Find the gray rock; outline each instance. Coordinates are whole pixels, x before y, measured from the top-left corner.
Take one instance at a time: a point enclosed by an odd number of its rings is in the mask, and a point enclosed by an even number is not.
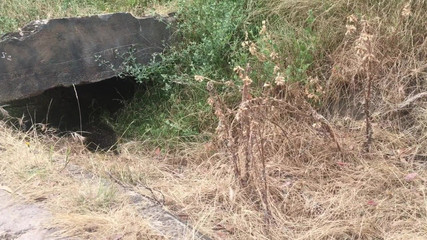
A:
[[[47,90],[55,87],[76,85],[96,82],[113,77],[117,74],[106,66],[99,66],[99,62],[95,62],[96,56],[100,56],[117,67],[121,62],[120,56],[132,47],[136,50],[135,55],[140,63],[146,63],[150,60],[153,53],[160,52],[164,49],[164,44],[170,40],[171,30],[168,25],[173,22],[172,18],[162,18],[152,17],[136,18],[128,13],[116,13],[105,15],[98,15],[89,17],[56,19],[31,22],[19,32],[6,34],[0,38],[0,103],[3,103],[35,96]]]

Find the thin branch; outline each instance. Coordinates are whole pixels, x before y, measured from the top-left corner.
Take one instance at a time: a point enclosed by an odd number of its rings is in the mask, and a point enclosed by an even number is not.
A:
[[[270,208],[268,201],[268,186],[266,168],[266,162],[264,148],[264,139],[262,133],[260,129],[258,129],[258,135],[260,143],[260,155],[262,166],[262,174],[261,176],[263,181],[263,185],[262,196],[262,200],[264,204],[265,212],[265,221],[267,226],[266,230],[268,235],[269,233],[269,229],[271,222],[271,218],[272,216]]]
[[[423,98],[427,97],[427,92],[423,92],[418,94],[417,94],[409,98],[402,102],[403,103],[398,104],[397,108],[394,110],[392,111],[400,111],[405,109],[415,102],[416,101],[422,98]]]
[[[82,117],[80,104],[78,94],[76,89],[75,84],[73,84],[73,88],[75,93],[75,96],[77,101],[79,113],[79,117],[80,129],[80,135],[83,131],[82,130]]]
[[[328,120],[322,115],[320,114],[314,109],[309,105],[310,109],[312,113],[313,118],[321,123],[327,130],[334,141],[338,149],[341,153],[341,156],[343,159],[344,155],[344,154],[341,146],[335,133],[335,132],[332,127]]]
[[[370,65],[371,65],[369,61],[368,65],[367,78],[367,85],[365,89],[365,112],[366,130],[365,135],[366,133],[366,141],[364,145],[366,153],[370,151],[370,146],[372,142],[372,133],[373,133],[372,129],[371,120],[370,103],[371,99],[372,81],[369,71],[371,69]]]

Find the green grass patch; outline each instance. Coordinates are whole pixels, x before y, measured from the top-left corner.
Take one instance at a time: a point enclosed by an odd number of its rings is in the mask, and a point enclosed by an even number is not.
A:
[[[137,16],[148,13],[147,11],[151,6],[159,4],[165,4],[172,1],[170,0],[8,0],[6,1],[0,1],[0,35],[9,32],[15,31],[29,22],[34,20],[67,17],[73,17],[115,12],[130,12]]]
[[[120,115],[116,121],[116,126],[121,130],[127,129],[127,136],[153,142],[158,144],[185,141],[198,141],[204,139],[216,126],[216,121],[211,109],[207,102],[208,95],[205,84],[194,80],[195,74],[224,81],[234,78],[232,68],[240,58],[243,52],[240,45],[244,37],[244,30],[245,22],[248,17],[245,1],[234,1],[194,0],[194,1],[178,1],[176,43],[164,53],[156,56],[151,65],[139,65],[132,57],[132,53],[125,58],[123,75],[133,76],[142,86],[138,93],[136,98]]]
[[[212,130],[215,120],[211,113],[210,106],[206,103],[203,89],[178,87],[172,91],[169,91],[169,95],[166,95],[159,85],[154,85],[148,84],[138,90],[134,100],[130,103],[116,116],[115,121],[116,129],[120,132],[125,132],[124,137],[147,141],[154,146],[161,145],[173,146],[182,142],[188,142],[203,141],[208,139],[209,134],[208,130]]]

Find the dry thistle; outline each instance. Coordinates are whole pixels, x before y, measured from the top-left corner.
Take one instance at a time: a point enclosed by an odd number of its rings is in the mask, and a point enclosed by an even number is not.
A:
[[[275,84],[278,86],[284,86],[285,84],[285,79],[280,72],[278,72],[275,79]]]
[[[346,35],[350,35],[356,32],[356,26],[349,24],[347,25],[346,26],[346,31],[345,35],[348,36]]]
[[[274,73],[275,74],[279,72],[281,69],[277,64],[274,66],[273,74]]]
[[[277,52],[274,51],[270,53],[270,56],[271,60],[276,61],[279,59],[279,56]]]
[[[352,14],[347,17],[347,21],[350,23],[358,23],[358,19],[356,15]]]
[[[209,96],[208,102],[214,109],[215,114],[219,120],[218,125],[216,129],[218,136],[218,141],[223,143],[224,146],[231,155],[234,169],[234,172],[236,180],[240,179],[240,170],[238,164],[238,157],[236,154],[236,147],[232,135],[232,130],[229,121],[224,112],[230,112],[230,111],[221,100],[218,94],[215,89],[214,81],[209,81],[207,84],[207,89],[209,93],[210,97]],[[239,70],[238,67],[235,71]]]
[[[366,140],[364,144],[365,150],[367,152],[369,152],[372,141],[372,132],[371,117],[370,106],[372,86],[372,78],[371,73],[373,70],[373,63],[378,61],[375,55],[374,49],[375,39],[374,35],[368,32],[369,24],[366,20],[362,20],[362,30],[359,37],[356,41],[356,54],[358,58],[359,67],[361,71],[365,73],[366,77],[364,110],[365,114],[366,124]]]
[[[268,33],[267,32],[266,22],[264,19],[262,22],[262,27],[259,33],[260,35],[264,35]]]
[[[203,82],[205,79],[205,77],[200,75],[195,75],[194,78],[197,82]]]
[[[409,2],[405,4],[401,12],[401,16],[405,18],[407,18],[411,16],[412,14],[411,1],[409,1]]]

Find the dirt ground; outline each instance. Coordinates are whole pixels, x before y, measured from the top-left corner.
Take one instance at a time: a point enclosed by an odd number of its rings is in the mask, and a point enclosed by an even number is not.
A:
[[[49,212],[43,208],[43,206],[39,204],[27,204],[21,203],[6,191],[0,189],[0,239],[13,240],[11,239],[24,240],[34,240],[55,239],[51,234],[55,231],[46,227],[45,224],[51,216]]]

